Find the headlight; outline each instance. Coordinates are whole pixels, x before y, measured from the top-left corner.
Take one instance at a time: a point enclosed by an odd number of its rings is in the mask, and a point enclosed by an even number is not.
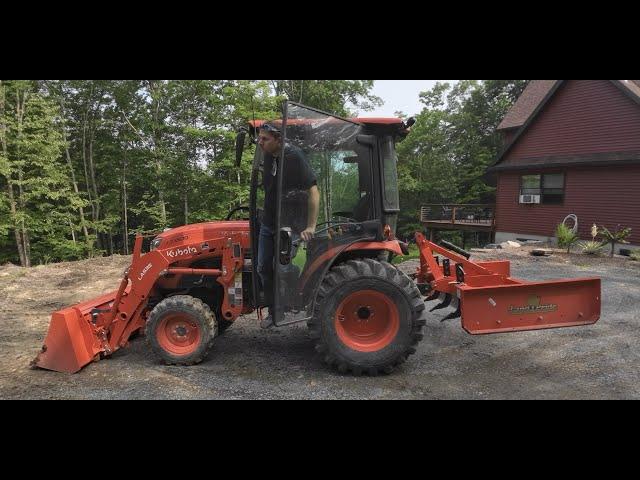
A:
[[[150,251],[153,251],[159,247],[162,241],[162,238],[157,238],[153,240],[150,245]]]

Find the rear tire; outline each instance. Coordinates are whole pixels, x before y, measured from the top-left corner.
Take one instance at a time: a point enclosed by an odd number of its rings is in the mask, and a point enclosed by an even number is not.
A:
[[[175,365],[191,365],[201,362],[208,353],[217,334],[217,323],[214,315],[209,307],[199,299],[188,295],[177,295],[165,299],[157,305],[152,311],[147,322],[146,331],[147,341],[151,348],[166,364]]]
[[[390,373],[416,351],[415,347],[424,336],[423,331],[426,320],[426,309],[418,288],[406,275],[388,263],[370,259],[361,259],[346,262],[331,269],[320,286],[312,318],[308,323],[312,337],[317,341],[316,348],[325,362],[342,373],[350,371],[357,375],[365,373],[373,376],[382,373]]]

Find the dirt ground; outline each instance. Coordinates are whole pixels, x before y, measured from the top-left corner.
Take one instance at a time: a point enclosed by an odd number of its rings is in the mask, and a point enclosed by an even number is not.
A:
[[[431,313],[425,338],[408,362],[391,375],[376,377],[354,377],[333,372],[321,363],[304,324],[262,331],[255,316],[242,317],[223,335],[216,339],[211,353],[201,364],[190,367],[165,366],[154,357],[143,338],[132,341],[130,347],[116,352],[111,358],[91,364],[75,375],[29,369],[29,363],[40,349],[48,327],[51,312],[116,289],[123,271],[129,264],[129,257],[117,256],[42,266],[26,269],[10,265],[0,266],[0,399],[630,399],[640,398],[640,264],[623,257],[597,258],[555,251],[551,257],[532,257],[525,248],[488,251],[474,250],[472,259],[511,259],[513,276],[528,280],[597,276],[602,278],[602,317],[592,326],[493,335],[471,336],[462,330],[459,320],[440,322],[447,310]],[[401,263],[401,269],[414,271],[417,261]]]

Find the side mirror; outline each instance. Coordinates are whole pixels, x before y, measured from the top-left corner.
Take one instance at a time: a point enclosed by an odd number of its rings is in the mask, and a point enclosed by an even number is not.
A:
[[[240,167],[245,143],[246,136],[247,132],[243,127],[238,133],[236,137],[236,167]]]
[[[358,134],[356,138],[357,143],[371,147],[373,147],[376,143],[376,136],[372,135]]]

